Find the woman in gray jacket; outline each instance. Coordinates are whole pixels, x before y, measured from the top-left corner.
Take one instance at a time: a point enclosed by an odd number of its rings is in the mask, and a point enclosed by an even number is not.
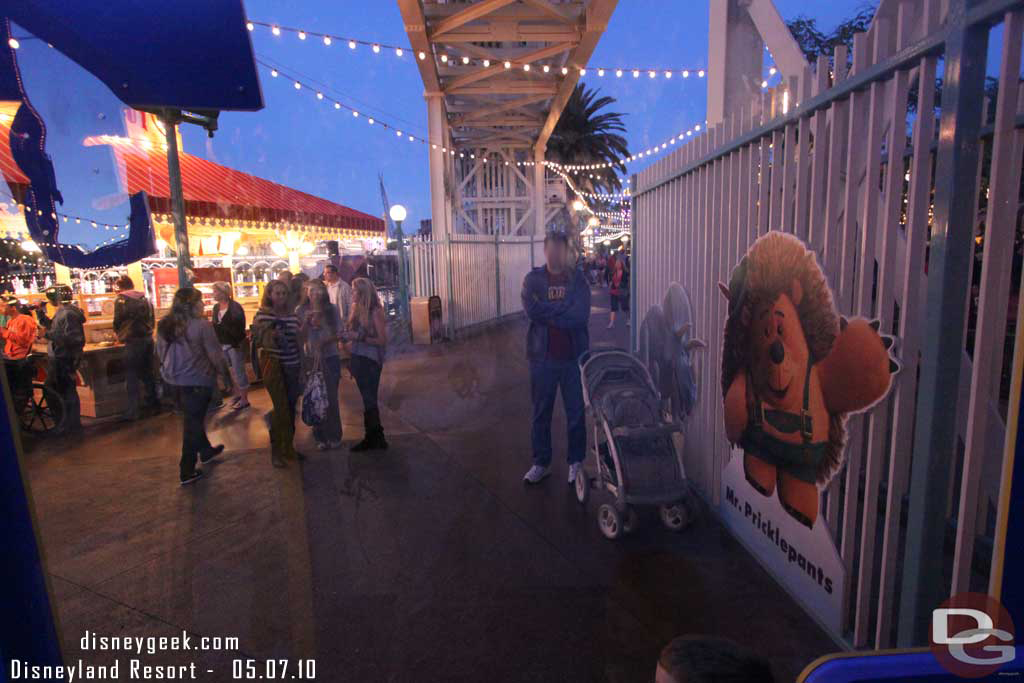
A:
[[[176,390],[180,408],[183,414],[182,451],[180,463],[180,483],[184,485],[194,482],[202,476],[202,470],[196,467],[196,460],[206,464],[223,450],[223,445],[211,446],[205,431],[205,418],[218,377],[230,377],[226,361],[212,324],[203,317],[203,304],[201,292],[193,288],[181,288],[175,294],[170,312],[157,325],[157,348],[163,379]]]

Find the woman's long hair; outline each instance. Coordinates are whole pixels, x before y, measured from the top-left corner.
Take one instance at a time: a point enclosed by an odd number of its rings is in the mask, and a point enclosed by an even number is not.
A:
[[[357,278],[352,281],[353,298],[349,320],[363,328],[368,328],[370,324],[370,318],[374,310],[382,307],[378,293],[373,283],[368,278]]]
[[[200,291],[191,287],[185,287],[177,290],[173,298],[171,309],[160,321],[157,328],[159,336],[168,344],[175,342],[178,338],[184,338],[189,322],[198,316],[196,308],[202,304],[202,295]]]
[[[333,332],[337,332],[337,317],[333,315],[329,315],[328,312],[332,306],[326,286],[321,280],[314,279],[307,282],[307,300],[305,305],[307,309],[318,313],[323,323]],[[317,309],[314,307],[314,303],[318,299],[323,308]]]

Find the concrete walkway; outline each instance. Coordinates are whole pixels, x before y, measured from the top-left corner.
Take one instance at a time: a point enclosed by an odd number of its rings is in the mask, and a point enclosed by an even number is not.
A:
[[[166,414],[134,424],[97,426],[75,441],[53,439],[28,446],[26,462],[67,660],[101,664],[127,656],[81,650],[79,641],[86,630],[103,635],[140,636],[181,634],[238,637],[241,651],[165,652],[144,656],[145,663],[196,663],[200,680],[230,680],[233,658],[270,658],[315,658],[318,681],[651,681],[659,648],[676,634],[701,633],[734,638],[770,658],[780,680],[792,680],[809,661],[837,648],[712,517],[675,536],[648,517],[638,532],[613,544],[597,530],[595,501],[582,508],[565,482],[566,463],[557,456],[553,475],[540,487],[525,489],[520,478],[530,463],[528,379],[524,351],[525,323],[517,319],[470,339],[399,356],[385,368],[382,396],[384,422],[392,448],[386,454],[350,455],[346,447],[361,436],[361,407],[354,383],[342,380],[346,451],[316,452],[308,429],[301,426],[298,441],[309,460],[281,471],[271,468],[261,414],[270,406],[264,390],[253,391],[254,408],[241,415],[220,414],[211,420],[210,439],[228,447],[201,482],[183,489],[177,486],[180,418]],[[625,317],[609,332],[607,294],[596,292],[592,317],[594,346],[626,346]],[[564,415],[559,404],[555,416],[555,453],[565,453]]]

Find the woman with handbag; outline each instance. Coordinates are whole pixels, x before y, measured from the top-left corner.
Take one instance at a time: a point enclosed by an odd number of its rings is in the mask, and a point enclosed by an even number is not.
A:
[[[272,401],[273,410],[264,417],[269,426],[271,445],[271,462],[274,467],[285,467],[285,459],[292,458],[302,461],[303,455],[294,449],[295,407],[302,391],[301,370],[301,346],[299,342],[299,321],[290,305],[290,293],[288,285],[278,279],[267,284],[264,290],[260,308],[253,321],[252,329],[253,339],[259,348],[259,360],[262,378]]]
[[[350,449],[355,452],[388,448],[380,418],[378,403],[378,392],[387,341],[387,329],[384,311],[375,287],[369,279],[357,278],[352,283],[353,297],[349,321],[349,330],[342,335],[351,354],[350,371],[358,386],[364,406],[364,416],[365,438]]]
[[[322,374],[327,401],[326,410],[318,422],[312,424],[318,450],[336,449],[341,445],[342,433],[338,391],[342,364],[339,348],[343,324],[337,307],[331,304],[327,287],[320,280],[311,280],[308,284],[308,291],[305,302],[298,307],[297,312],[307,357],[311,360],[311,376],[317,372]],[[307,410],[304,402],[304,418]]]
[[[212,285],[215,302],[212,314],[212,322],[223,351],[231,369],[235,390],[235,397],[232,402],[231,409],[236,411],[250,407],[248,396],[249,381],[247,376],[245,356],[241,350],[246,337],[246,324],[245,313],[240,304],[232,298],[232,292],[230,284],[226,282],[216,282]]]
[[[203,302],[201,292],[191,287],[179,289],[174,295],[171,310],[157,325],[157,352],[161,362],[161,373],[165,382],[174,387],[183,416],[182,447],[179,469],[181,485],[191,484],[202,476],[202,470],[196,467],[196,459],[205,464],[222,452],[224,445],[211,446],[204,427],[207,410],[219,377],[230,378],[226,361],[212,324],[203,317]]]

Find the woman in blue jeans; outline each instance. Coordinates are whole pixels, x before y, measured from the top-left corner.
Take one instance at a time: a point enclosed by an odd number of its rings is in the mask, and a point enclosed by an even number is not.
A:
[[[305,302],[301,304],[296,311],[305,345],[306,356],[314,365],[318,362],[324,376],[328,399],[328,408],[324,419],[312,428],[319,451],[338,448],[341,444],[342,434],[338,391],[341,373],[341,359],[339,346],[343,325],[339,310],[330,301],[326,286],[319,280],[311,280],[308,284],[308,293]]]
[[[365,434],[364,439],[353,446],[352,451],[382,450],[388,448],[380,418],[378,403],[378,394],[387,341],[387,327],[383,308],[376,289],[370,280],[358,277],[352,283],[353,295],[348,328],[344,335],[347,347],[351,354],[350,371],[356,382],[363,401]]]
[[[230,377],[223,353],[212,324],[204,318],[203,300],[200,291],[190,287],[178,289],[174,296],[171,310],[158,324],[157,352],[161,363],[161,373],[165,381],[175,389],[183,415],[182,448],[179,468],[181,485],[191,484],[202,476],[202,470],[196,467],[196,460],[206,464],[223,450],[223,445],[212,446],[206,434],[205,421],[209,405],[218,377]]]

